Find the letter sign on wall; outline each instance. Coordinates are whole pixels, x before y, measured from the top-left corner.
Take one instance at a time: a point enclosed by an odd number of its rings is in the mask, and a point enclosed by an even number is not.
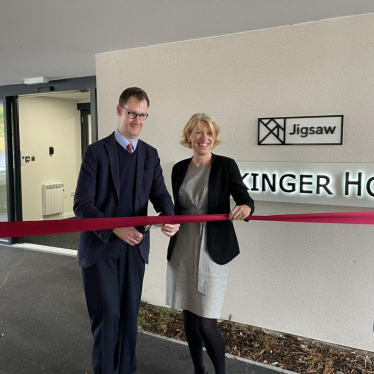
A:
[[[281,162],[238,162],[243,181],[249,193],[254,200],[265,201],[346,206],[374,208],[374,163],[303,163]]]
[[[262,118],[258,118],[258,145],[315,145],[319,144],[326,145],[341,145],[343,141],[343,115],[332,115],[330,116],[296,117]]]

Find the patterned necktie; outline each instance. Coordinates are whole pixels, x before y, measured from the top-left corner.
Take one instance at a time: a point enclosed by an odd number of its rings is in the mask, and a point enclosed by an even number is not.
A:
[[[133,144],[131,143],[129,143],[127,147],[128,152],[131,154],[133,153]]]

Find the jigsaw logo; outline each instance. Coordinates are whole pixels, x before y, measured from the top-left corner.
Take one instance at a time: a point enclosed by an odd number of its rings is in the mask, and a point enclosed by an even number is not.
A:
[[[343,141],[343,115],[337,116],[296,117],[270,118],[259,118],[258,123],[258,145],[313,145],[321,144],[328,145],[341,145]]]
[[[266,144],[285,144],[285,118],[272,118],[268,119],[259,119],[259,145]]]

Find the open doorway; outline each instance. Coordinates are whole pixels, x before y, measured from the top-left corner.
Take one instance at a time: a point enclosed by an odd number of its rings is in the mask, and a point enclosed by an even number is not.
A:
[[[0,211],[0,218],[4,221],[16,221],[58,219],[73,219],[72,205],[74,192],[83,150],[89,144],[98,140],[97,118],[96,89],[96,76],[56,80],[36,85],[29,85],[21,84],[5,86],[0,86],[0,107],[4,107],[0,114],[0,182],[1,187],[1,172],[3,172],[4,192],[0,197],[0,204],[4,203]],[[63,184],[63,192],[60,196],[63,207],[56,210],[42,210],[47,206],[43,202],[43,186],[49,186]],[[21,237],[0,239],[0,244],[21,246],[28,241]],[[5,146],[4,168],[1,164],[1,136],[2,118],[4,127],[3,138]],[[47,152],[44,145],[48,142]],[[65,112],[62,108],[71,108]],[[44,248],[34,248],[39,251]],[[55,174],[58,170],[62,174]],[[60,244],[46,244],[55,246]],[[61,245],[63,249],[67,245]],[[46,247],[46,251],[52,251]]]
[[[90,114],[90,93],[88,89],[83,92],[76,91],[18,96],[19,127],[21,156],[22,212],[23,220],[28,221],[57,219],[73,219],[75,216],[73,212],[73,203],[76,185],[83,154],[85,147],[92,142]],[[50,235],[23,238],[23,243],[67,249],[77,249],[78,239],[78,233]]]

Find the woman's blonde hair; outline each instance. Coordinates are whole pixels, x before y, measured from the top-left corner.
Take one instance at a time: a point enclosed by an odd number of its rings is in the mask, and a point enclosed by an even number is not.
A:
[[[209,126],[212,132],[214,140],[213,149],[222,143],[219,137],[220,128],[216,120],[211,116],[205,113],[198,113],[193,115],[185,126],[183,130],[182,140],[180,142],[184,147],[192,148],[191,144],[188,140],[188,135],[190,135],[197,124],[202,121],[206,122]]]

